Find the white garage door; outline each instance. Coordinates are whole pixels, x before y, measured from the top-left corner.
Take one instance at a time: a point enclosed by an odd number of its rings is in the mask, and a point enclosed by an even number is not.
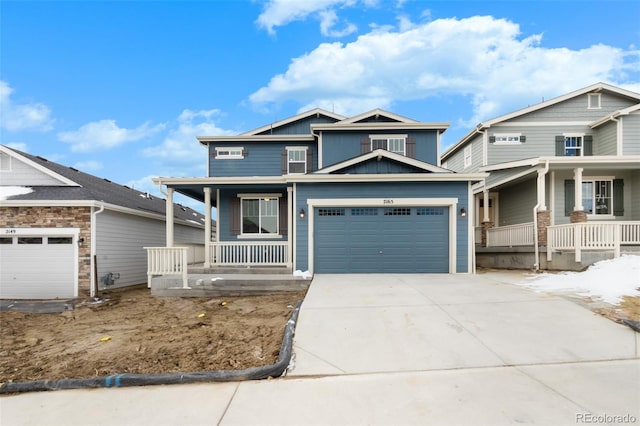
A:
[[[77,244],[75,243],[77,234],[63,233],[59,230],[38,230],[34,229],[24,230],[2,229],[0,236],[0,298],[7,299],[39,299],[68,298],[77,296]]]

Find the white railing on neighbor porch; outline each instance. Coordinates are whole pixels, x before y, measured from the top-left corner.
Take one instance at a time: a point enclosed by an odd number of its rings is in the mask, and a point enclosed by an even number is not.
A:
[[[258,266],[290,266],[290,255],[287,241],[267,242],[256,241],[246,242],[216,242],[210,243],[210,261],[211,265]]]
[[[589,222],[549,226],[547,229],[547,260],[552,261],[552,252],[555,250],[575,250],[575,262],[581,262],[581,250],[613,250],[615,258],[620,255],[620,245],[640,245],[640,222],[636,222]]]
[[[188,247],[144,247],[147,251],[148,267],[147,276],[148,274],[148,286],[151,287],[151,280],[154,275],[180,275],[182,278],[182,284],[183,288],[189,288],[188,283],[188,273],[187,269],[188,261]]]
[[[487,230],[487,247],[507,247],[533,245],[534,243],[534,222],[491,228]]]

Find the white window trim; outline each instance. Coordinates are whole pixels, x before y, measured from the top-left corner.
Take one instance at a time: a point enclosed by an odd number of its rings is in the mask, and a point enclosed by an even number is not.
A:
[[[278,193],[276,194],[237,194],[237,197],[240,198],[240,233],[237,237],[241,239],[255,238],[259,239],[263,238],[267,239],[272,238],[281,238],[280,229],[280,204],[279,199],[283,195]],[[277,199],[276,206],[277,211],[276,220],[276,233],[269,233],[265,234],[259,233],[244,233],[243,224],[243,199],[270,199],[272,198]]]
[[[215,159],[242,159],[245,157],[242,153],[245,149],[242,147],[215,147],[216,155],[215,154]],[[240,152],[240,154],[231,154],[221,155],[220,152],[223,151],[227,151],[231,152],[238,151]]]
[[[463,156],[464,164],[464,168],[468,168],[468,167],[472,166],[473,159],[473,155],[472,146],[471,144],[464,148]]]
[[[588,104],[587,108],[590,109],[602,109],[601,102],[601,93],[589,93],[588,95],[587,93]],[[597,105],[593,105],[592,103],[592,99],[595,99],[593,98],[597,99]]]
[[[616,178],[613,176],[583,176],[582,183],[588,182],[605,181],[609,181],[611,186],[610,185],[611,195],[611,213],[607,214],[587,214],[587,219],[600,220],[609,220],[614,219],[613,209],[614,203],[613,182]],[[584,191],[583,193],[583,200],[584,198]],[[594,201],[595,204],[595,198]]]
[[[371,150],[373,151],[373,139],[380,140],[387,140],[387,151],[396,153],[400,155],[406,156],[407,150],[407,142],[408,134],[370,134],[369,137]],[[401,139],[404,141],[403,146],[403,152],[401,153],[389,150],[389,139]]]
[[[307,157],[308,147],[305,146],[301,147],[297,147],[294,146],[290,147],[286,147],[287,155],[287,174],[290,175],[302,175],[307,173]],[[289,152],[292,151],[304,151],[304,154],[303,161],[299,162],[293,162],[296,163],[303,163],[304,165],[304,172],[300,173],[291,173],[290,170],[290,166],[291,162],[289,159]]]
[[[520,133],[496,133],[491,136],[495,136],[495,140],[494,145],[521,145],[522,143],[519,138],[523,135]],[[510,138],[508,137],[513,137],[518,139],[516,141],[498,140],[500,138]]]
[[[583,133],[563,133],[562,137],[565,137],[564,146],[564,156],[567,157],[572,157],[566,155],[566,148],[567,150],[566,142],[566,138],[571,137],[579,137],[581,138],[579,150],[580,150],[580,155],[576,155],[576,157],[580,157],[584,156],[584,140],[585,134]],[[579,147],[570,147],[576,149]]]

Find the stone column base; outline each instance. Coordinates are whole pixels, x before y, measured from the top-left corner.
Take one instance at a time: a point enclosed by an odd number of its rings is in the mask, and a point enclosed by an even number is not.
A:
[[[570,223],[582,223],[587,222],[587,212],[585,211],[572,211],[570,214]]]
[[[537,211],[537,226],[538,246],[547,246],[547,227],[550,226],[551,220],[551,213],[548,209],[544,211]]]
[[[481,225],[482,229],[481,230],[481,246],[483,247],[487,247],[487,230],[494,227],[494,223],[490,221],[486,221],[488,222],[482,222]]]

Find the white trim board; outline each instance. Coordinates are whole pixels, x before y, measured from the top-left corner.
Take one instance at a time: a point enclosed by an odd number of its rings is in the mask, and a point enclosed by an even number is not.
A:
[[[0,151],[10,156],[47,175],[54,179],[59,181],[67,186],[82,186],[77,183],[61,175],[46,167],[39,164],[28,158],[23,156],[7,147],[0,145]]]

